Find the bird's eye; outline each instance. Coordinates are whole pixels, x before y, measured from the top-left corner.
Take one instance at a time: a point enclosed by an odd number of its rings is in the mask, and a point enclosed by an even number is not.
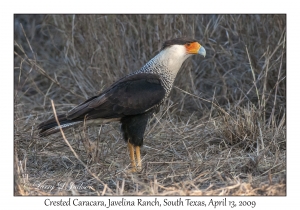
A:
[[[189,47],[190,45],[190,43],[188,43],[185,45]]]

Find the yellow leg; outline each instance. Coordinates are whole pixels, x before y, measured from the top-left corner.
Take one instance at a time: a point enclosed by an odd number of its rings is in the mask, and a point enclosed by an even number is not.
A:
[[[136,148],[137,163],[137,168],[139,172],[142,168],[141,161],[140,152],[140,148],[138,145]]]
[[[131,163],[132,167],[132,172],[135,172],[136,170],[136,166],[134,152],[134,147],[128,140],[128,147],[130,154]]]

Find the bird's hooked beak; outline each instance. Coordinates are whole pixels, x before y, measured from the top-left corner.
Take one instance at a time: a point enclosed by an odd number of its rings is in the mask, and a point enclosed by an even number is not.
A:
[[[204,58],[206,55],[206,51],[204,47],[200,46],[200,49],[198,50],[198,54],[202,55]]]

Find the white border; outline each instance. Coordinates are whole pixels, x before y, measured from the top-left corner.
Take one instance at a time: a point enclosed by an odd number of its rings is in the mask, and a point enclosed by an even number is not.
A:
[[[236,1],[224,1],[219,0],[215,1],[168,1],[131,1],[127,0],[123,1],[64,1],[31,1],[17,0],[2,5],[0,22],[1,24],[1,64],[1,80],[0,84],[1,96],[1,107],[2,115],[0,127],[2,132],[1,139],[1,188],[0,192],[2,200],[0,205],[10,207],[29,207],[33,209],[37,208],[41,209],[45,208],[44,201],[47,197],[14,197],[13,194],[13,92],[13,35],[13,14],[16,13],[215,13],[287,13],[287,19],[287,91],[288,100],[287,105],[287,135],[288,139],[287,144],[287,156],[288,160],[287,169],[287,196],[279,197],[227,197],[228,199],[243,200],[254,200],[258,203],[255,209],[281,209],[289,206],[294,207],[299,206],[299,200],[298,196],[299,182],[298,178],[299,174],[299,142],[298,131],[300,127],[299,122],[299,86],[298,88],[300,70],[299,61],[299,14],[297,4],[279,1],[263,1],[253,0],[248,2]],[[98,197],[79,197],[79,199],[86,200],[94,200]],[[60,198],[66,199],[69,197],[51,197],[51,199],[59,200]],[[209,197],[194,197],[192,198],[209,200]],[[221,201],[222,197],[213,197]],[[132,209],[132,207],[121,207],[125,209]],[[176,199],[179,197],[168,197],[168,200],[172,198]],[[144,197],[149,200],[155,197]],[[133,197],[128,197],[128,199],[138,199]],[[158,197],[161,201],[165,198]],[[118,199],[121,197],[113,197]]]

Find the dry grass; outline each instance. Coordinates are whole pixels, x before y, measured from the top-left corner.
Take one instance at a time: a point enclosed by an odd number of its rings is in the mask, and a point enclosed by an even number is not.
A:
[[[286,15],[15,15],[15,82],[14,122],[15,166],[15,195],[286,195],[286,39]],[[195,37],[206,49],[208,55],[205,59],[195,56],[184,63],[175,83],[175,87],[159,113],[152,119],[146,131],[145,142],[142,149],[143,169],[141,173],[131,174],[126,172],[130,164],[128,152],[120,131],[120,125],[115,123],[89,128],[72,129],[65,132],[66,141],[58,134],[44,138],[37,137],[36,125],[53,114],[50,99],[55,102],[56,112],[61,113],[68,110],[86,98],[96,94],[119,78],[139,68],[156,54],[165,40],[181,36]],[[57,188],[63,184],[87,187],[69,190]],[[55,186],[52,190],[45,188]]]

